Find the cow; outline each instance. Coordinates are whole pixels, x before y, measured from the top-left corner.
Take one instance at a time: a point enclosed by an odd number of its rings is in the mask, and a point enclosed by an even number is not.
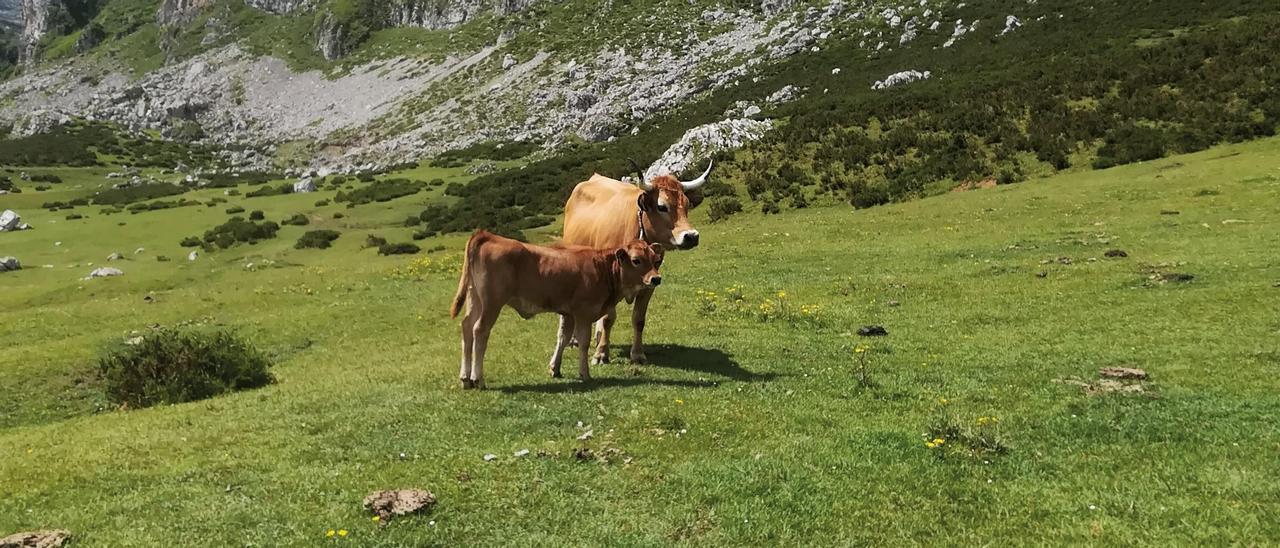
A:
[[[458,289],[450,309],[450,317],[455,319],[465,304],[467,309],[462,321],[462,353],[460,378],[463,389],[484,388],[483,367],[490,332],[504,306],[510,306],[525,320],[545,311],[561,315],[560,330],[550,364],[550,375],[559,379],[561,358],[570,336],[576,333],[580,340],[587,340],[593,323],[610,312],[622,298],[633,298],[641,292],[658,286],[662,280],[659,270],[664,256],[664,247],[636,240],[608,249],[595,249],[578,246],[547,247],[528,244],[479,230],[467,242]],[[580,345],[579,376],[582,381],[590,381],[587,345]]]
[[[563,240],[566,244],[600,248],[614,248],[634,239],[670,246],[684,251],[699,245],[699,232],[689,224],[688,211],[693,207],[686,193],[704,184],[712,166],[710,161],[702,175],[691,181],[681,181],[668,173],[647,180],[637,167],[639,185],[632,185],[596,173],[575,187],[565,206]],[[647,288],[635,295],[632,319],[634,334],[629,360],[639,365],[647,361],[643,346],[643,332],[653,288]],[[593,364],[607,363],[609,338],[617,313],[611,310],[599,323],[597,347],[593,357]],[[585,347],[590,339],[574,337]]]

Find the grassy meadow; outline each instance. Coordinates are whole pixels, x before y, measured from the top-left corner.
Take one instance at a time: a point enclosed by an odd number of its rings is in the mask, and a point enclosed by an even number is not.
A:
[[[0,533],[51,527],[71,529],[82,546],[204,545],[273,546],[571,545],[1270,544],[1280,538],[1280,253],[1280,139],[1269,139],[1102,171],[1074,173],[876,208],[816,207],[767,216],[751,211],[711,225],[695,210],[703,247],[669,255],[646,335],[650,366],[625,365],[630,330],[620,321],[611,365],[595,366],[591,384],[546,376],[556,319],[504,313],[491,340],[483,392],[458,389],[458,325],[447,316],[464,234],[428,239],[419,255],[384,257],[362,246],[370,233],[405,242],[413,231],[401,222],[441,196],[442,186],[383,204],[314,206],[335,191],[258,198],[228,197],[228,204],[106,215],[81,206],[81,221],[39,208],[40,203],[83,196],[104,184],[105,169],[34,170],[64,177],[51,191],[0,196],[0,207],[17,209],[35,230],[0,234],[0,255],[17,255],[25,269],[0,275]],[[184,323],[232,328],[272,356],[277,384],[195,403],[120,411],[103,394],[93,368],[100,349],[158,325]],[[234,204],[277,221],[303,211],[312,224],[282,227],[276,239],[188,258],[178,242],[224,221]],[[377,525],[360,504],[370,491],[402,487],[428,488],[440,499],[432,513]],[[1103,366],[1139,367],[1151,374],[1140,393],[1091,394]],[[292,248],[299,235],[321,227],[343,232],[328,250]],[[121,277],[83,280],[98,265],[123,269]],[[858,337],[859,326],[885,326],[886,337]],[[457,169],[413,175],[463,181]],[[184,196],[208,200],[224,191],[212,188]],[[555,225],[530,237],[551,240]]]

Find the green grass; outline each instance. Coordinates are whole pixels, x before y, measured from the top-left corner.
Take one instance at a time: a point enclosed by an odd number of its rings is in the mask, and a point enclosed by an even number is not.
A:
[[[752,211],[712,225],[696,210],[704,247],[669,256],[647,335],[652,366],[596,366],[594,384],[545,376],[555,319],[547,315],[526,323],[504,313],[490,346],[487,391],[457,389],[458,329],[445,312],[458,280],[448,272],[395,277],[411,260],[360,249],[367,233],[406,242],[412,229],[392,225],[437,195],[426,193],[356,208],[310,206],[333,193],[238,199],[217,206],[87,218],[73,222],[29,206],[35,191],[7,197],[37,229],[3,236],[5,253],[17,255],[29,269],[0,275],[6,328],[0,336],[0,532],[59,526],[74,531],[84,546],[175,545],[196,537],[208,545],[322,545],[326,529],[348,528],[353,546],[536,544],[540,545],[1265,544],[1280,536],[1280,479],[1274,474],[1280,409],[1280,290],[1279,139],[1271,139],[1098,172],[1084,172],[866,210],[827,206],[763,217]],[[90,371],[99,346],[151,325],[186,321],[232,327],[274,358],[277,385],[201,402],[125,412],[109,410]],[[224,220],[228,205],[265,210],[272,221],[302,210],[313,217],[310,227],[282,227],[278,239],[187,260],[178,240]],[[994,414],[1009,452],[994,458],[939,457],[922,442],[942,396],[962,424]],[[433,514],[376,527],[359,503],[369,491],[399,487],[426,487],[441,499]],[[701,312],[699,290],[719,292],[740,283],[749,310],[783,290],[790,310],[818,303],[817,318],[758,320],[753,313]],[[1097,368],[1115,365],[1143,367],[1152,374],[1150,395],[1093,397],[1055,379],[1096,377]],[[128,254],[119,279],[79,280],[114,250]],[[341,230],[331,250],[292,249],[304,230]],[[1151,285],[1143,265],[1162,265],[1196,277],[1186,284]],[[872,388],[859,385],[851,348],[869,343]],[[432,260],[457,256],[464,234],[419,243],[448,247]],[[571,453],[582,446],[613,457],[610,463],[578,462]],[[890,336],[867,341],[851,334],[865,324],[883,324]],[[578,420],[594,428],[594,439],[578,442]],[[616,361],[630,340],[620,321]],[[1127,250],[1128,259],[1102,258],[1111,247]],[[523,447],[552,456],[511,457]],[[88,174],[63,185],[93,185]]]

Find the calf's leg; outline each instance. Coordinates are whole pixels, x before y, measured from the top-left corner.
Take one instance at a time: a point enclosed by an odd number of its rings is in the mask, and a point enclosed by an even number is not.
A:
[[[497,310],[485,310],[480,314],[475,323],[473,332],[474,338],[474,345],[472,366],[470,378],[475,388],[484,388],[483,369],[489,336],[498,315],[502,309],[498,307],[493,307]]]
[[[471,378],[472,365],[473,361],[474,328],[477,313],[474,306],[469,306],[463,317],[461,329],[462,347],[462,351],[460,373],[460,378],[461,384],[463,389],[475,388]]]
[[[553,378],[561,378],[561,367],[563,352],[573,334],[575,327],[575,323],[573,317],[566,315],[560,315],[560,319],[556,345],[550,361],[550,373]]]
[[[610,334],[617,316],[616,307],[609,309],[605,316],[600,319],[598,331],[599,336],[595,353],[592,359],[592,364],[604,364],[609,362],[608,349],[610,342]]]
[[[575,333],[579,340],[584,342],[579,346],[579,376],[582,381],[587,381],[591,380],[588,357],[589,353],[589,345],[585,342],[590,340],[593,322],[594,318],[586,317],[579,317],[574,319],[575,327]]]

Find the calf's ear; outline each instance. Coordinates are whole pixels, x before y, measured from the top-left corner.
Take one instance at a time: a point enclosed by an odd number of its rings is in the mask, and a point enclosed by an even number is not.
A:
[[[629,260],[629,256],[625,248],[618,248],[615,252],[615,256],[619,262],[625,263]]]
[[[660,258],[664,257],[665,249],[662,244],[658,243],[653,243],[649,245],[649,246],[652,251]]]

